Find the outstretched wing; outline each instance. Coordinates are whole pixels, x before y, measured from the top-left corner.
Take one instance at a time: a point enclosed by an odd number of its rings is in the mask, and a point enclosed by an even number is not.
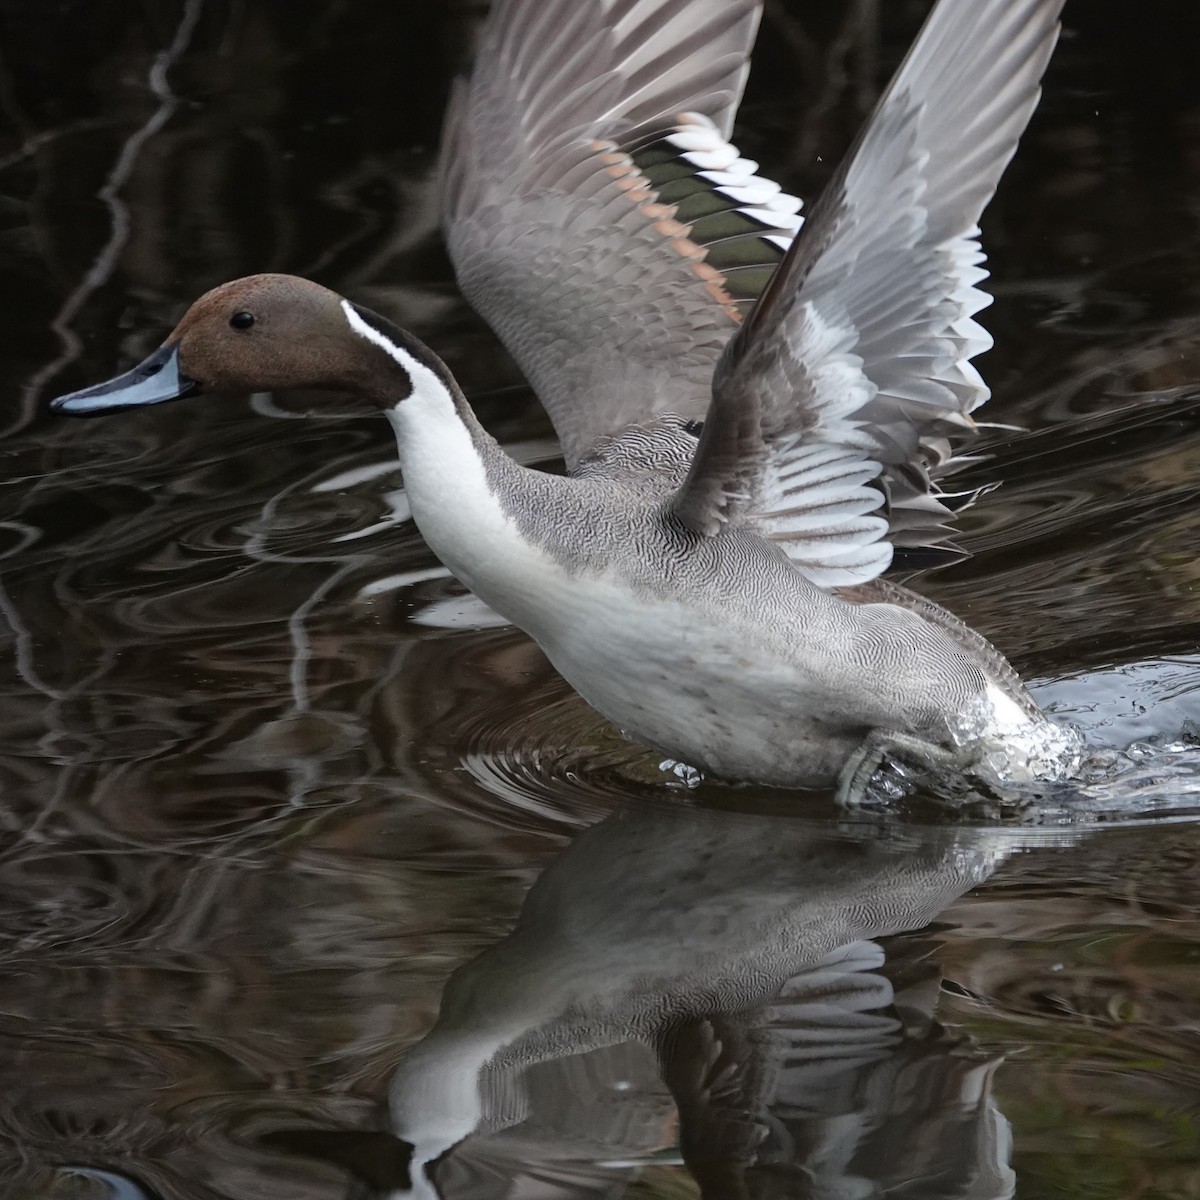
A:
[[[665,410],[700,417],[707,405],[713,370],[744,309],[757,297],[799,226],[798,202],[761,177],[726,141],[748,68],[762,0],[496,0],[470,78],[453,96],[443,144],[443,206],[449,248],[463,292],[503,339],[550,412],[570,467],[587,455],[599,438]]]
[[[959,463],[950,447],[975,428],[970,415],[989,395],[970,359],[992,343],[972,315],[991,301],[976,285],[985,278],[976,224],[1037,102],[1039,80],[1054,44],[1062,0],[941,0],[751,316],[728,346],[714,378],[713,398],[692,469],[676,500],[676,512],[693,529],[710,536],[728,522],[751,523],[783,549],[812,580],[826,586],[862,583],[888,568],[896,545],[945,549],[954,497],[941,493],[936,481]]]

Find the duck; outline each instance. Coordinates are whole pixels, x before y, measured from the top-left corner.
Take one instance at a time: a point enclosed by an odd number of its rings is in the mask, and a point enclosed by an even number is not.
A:
[[[760,18],[760,0],[495,0],[472,69],[451,94],[440,161],[445,238],[462,293],[491,324],[542,400],[562,445],[564,475],[518,465],[483,428],[443,360],[410,332],[315,281],[264,273],[221,284],[195,301],[159,348],[130,372],[52,400],[53,413],[89,417],[217,392],[322,389],[363,399],[391,422],[412,516],[431,550],[477,599],[529,634],[581,697],[631,738],[705,775],[778,787],[834,790],[843,803],[857,803],[885,756],[1010,780],[1061,778],[1079,768],[1078,736],[1046,717],[1003,654],[963,621],[884,573],[959,559],[949,522],[975,495],[947,490],[989,391],[970,359],[992,344],[974,315],[988,304],[978,221],[1037,103],[1063,0],[940,0],[832,179],[808,213],[729,142]]]

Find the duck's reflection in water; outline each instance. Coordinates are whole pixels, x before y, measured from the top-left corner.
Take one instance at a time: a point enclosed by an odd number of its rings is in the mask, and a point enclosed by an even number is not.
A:
[[[611,1196],[634,1164],[652,1172],[682,1159],[706,1197],[1000,1197],[1012,1193],[1007,1123],[989,1098],[993,1063],[933,1018],[940,980],[933,964],[892,960],[870,939],[926,926],[953,900],[988,877],[1010,849],[1012,835],[998,829],[931,829],[838,836],[798,822],[698,812],[619,812],[579,836],[530,890],[515,930],[450,977],[434,1029],[401,1060],[390,1087],[393,1131],[413,1147],[408,1196],[467,1198]]]

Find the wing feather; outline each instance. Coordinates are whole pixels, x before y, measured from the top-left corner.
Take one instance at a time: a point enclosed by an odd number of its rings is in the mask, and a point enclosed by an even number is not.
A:
[[[858,585],[888,568],[894,544],[940,550],[950,534],[944,524],[965,499],[942,495],[936,481],[965,461],[952,450],[975,427],[970,415],[989,395],[970,359],[992,343],[973,317],[991,298],[977,286],[986,277],[976,224],[1038,99],[1038,83],[1056,38],[1060,0],[941,0],[863,131],[757,304],[721,358],[700,446],[674,508],[684,523],[709,536],[730,522],[753,523],[822,586]],[[846,479],[833,488],[825,473],[832,462],[845,462]]]
[[[471,80],[456,89],[448,112],[442,158],[444,214],[448,245],[463,292],[500,335],[548,409],[572,469],[604,438],[664,410],[699,417],[707,406],[712,374],[723,349],[799,227],[798,202],[767,182],[727,141],[744,82],[762,0],[496,0],[485,28]]]

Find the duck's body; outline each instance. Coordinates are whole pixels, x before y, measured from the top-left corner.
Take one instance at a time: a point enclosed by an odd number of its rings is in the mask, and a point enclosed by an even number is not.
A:
[[[257,276],[224,285],[198,300],[157,354],[125,377],[56,401],[59,412],[92,413],[216,389],[326,386],[353,390],[378,405],[393,423],[412,515],[436,555],[485,603],[528,632],[584,698],[625,731],[673,758],[727,777],[791,786],[847,785],[877,748],[894,745],[934,760],[989,760],[1001,775],[1058,772],[1071,756],[1046,757],[1046,740],[1066,749],[1001,654],[946,611],[879,578],[898,546],[944,555],[950,500],[936,483],[954,464],[950,438],[974,429],[969,414],[988,394],[968,360],[988,343],[970,315],[984,305],[975,224],[1033,106],[1061,0],[985,0],[977,7],[943,1],[802,235],[792,202],[723,140],[743,81],[759,0],[500,0],[472,82],[457,98],[447,125],[447,238],[464,291],[497,328],[545,400],[562,441],[569,474],[553,476],[517,466],[481,428],[443,363],[410,335],[319,286],[284,276]]]
[[[431,549],[477,597],[534,637],[558,670],[589,703],[629,735],[679,760],[725,777],[786,786],[828,786],[873,729],[910,734],[937,744],[967,742],[1001,727],[1009,744],[1026,733],[1031,746],[1045,735],[1047,723],[1003,656],[954,616],[913,592],[882,582],[830,591],[812,584],[776,546],[742,527],[705,539],[675,519],[670,506],[695,454],[697,434],[688,420],[668,414],[615,438],[573,476],[554,475],[519,466],[485,433],[461,398],[431,383],[429,396],[414,396],[390,412],[412,515]]]

